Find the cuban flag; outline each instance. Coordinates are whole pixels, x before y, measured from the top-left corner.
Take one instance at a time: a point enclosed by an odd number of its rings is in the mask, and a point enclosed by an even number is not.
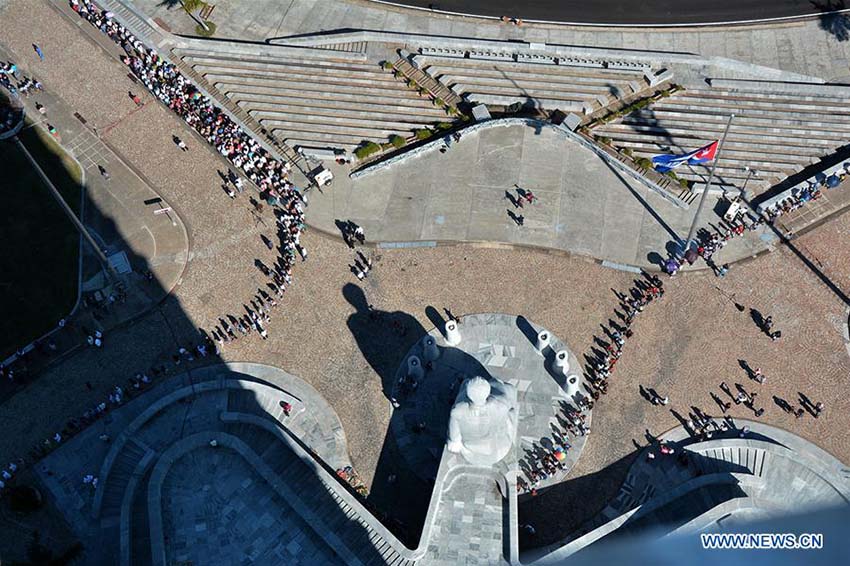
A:
[[[690,153],[680,155],[674,154],[665,154],[657,155],[652,157],[652,162],[656,171],[664,173],[673,169],[684,163],[693,165],[706,163],[714,160],[717,152],[718,145],[718,141],[714,141],[709,144]]]

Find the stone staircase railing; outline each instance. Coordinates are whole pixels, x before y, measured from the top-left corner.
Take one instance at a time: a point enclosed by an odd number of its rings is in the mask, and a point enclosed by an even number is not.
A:
[[[439,81],[413,65],[404,55],[404,51],[402,51],[397,60],[393,62],[393,66],[402,76],[413,81],[424,88],[436,99],[440,99],[444,101],[446,105],[457,110],[459,104],[463,102],[462,98],[451,90],[445,85]]]

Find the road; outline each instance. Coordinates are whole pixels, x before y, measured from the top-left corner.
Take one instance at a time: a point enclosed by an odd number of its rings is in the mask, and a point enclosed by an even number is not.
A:
[[[495,17],[507,16],[525,19],[595,24],[689,24],[740,21],[805,15],[848,7],[844,0],[698,0],[642,0],[638,2],[629,2],[622,0],[535,0],[528,2],[519,2],[512,0],[389,0],[397,4],[443,11]]]

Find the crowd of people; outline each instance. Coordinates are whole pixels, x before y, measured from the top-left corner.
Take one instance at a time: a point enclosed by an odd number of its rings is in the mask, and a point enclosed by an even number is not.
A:
[[[43,85],[36,79],[22,75],[14,62],[10,61],[0,61],[0,86],[3,86],[11,95],[16,96],[20,94],[27,96],[36,91],[44,91]]]
[[[568,434],[574,437],[585,436],[591,431],[586,422],[586,416],[600,397],[608,392],[608,382],[621,355],[627,340],[633,336],[632,326],[637,316],[650,304],[664,296],[664,284],[658,276],[644,272],[642,279],[635,280],[634,285],[627,294],[618,293],[620,310],[614,310],[619,322],[610,319],[608,327],[603,326],[607,340],[595,336],[596,343],[603,350],[595,349],[588,357],[586,376],[589,396],[580,391],[573,400],[575,406],[565,403],[556,417],[562,431],[555,426],[551,447],[541,446],[528,455],[523,467],[526,477],[517,479],[517,492],[536,495],[540,483],[566,469],[566,454],[569,449]],[[668,399],[659,397],[660,403],[667,405]]]
[[[792,191],[790,195],[780,201],[766,208],[763,213],[769,223],[773,223],[782,215],[791,212],[800,208],[810,201],[816,200],[822,196],[821,188],[819,184],[814,183],[797,190]]]
[[[153,49],[147,47],[126,28],[114,20],[111,13],[101,9],[88,0],[70,0],[71,8],[121,46],[125,53],[121,60],[153,95],[176,113],[205,140],[258,187],[261,198],[274,208],[281,255],[271,268],[257,260],[258,268],[270,279],[266,284],[268,290],[262,288],[244,305],[245,313],[238,316],[229,314],[219,318],[219,324],[208,332],[202,332],[206,347],[218,351],[224,343],[254,333],[266,340],[268,333],[264,324],[270,322],[270,310],[278,305],[268,291],[281,298],[291,280],[292,267],[296,253],[305,261],[308,253],[299,240],[305,226],[301,195],[289,178],[291,164],[275,158],[207,97],[173,65],[165,60]],[[230,170],[223,176],[227,193],[233,198],[244,191],[244,183],[238,174]],[[259,212],[263,205],[253,200]],[[266,245],[272,247],[271,240],[264,238]]]
[[[797,210],[811,201],[819,199],[822,195],[822,187],[826,180],[821,183],[813,182],[803,188],[795,189],[785,198],[767,207],[759,214],[747,212],[739,212],[722,230],[713,232],[703,229],[698,232],[696,242],[696,255],[703,258],[717,276],[725,276],[728,271],[728,264],[718,266],[711,257],[723,248],[728,242],[734,238],[756,230],[767,224],[774,224],[777,219],[784,214]],[[684,256],[670,255],[662,264],[662,268],[668,275],[673,276],[680,270],[686,261],[692,265],[697,256]],[[844,174],[835,175],[839,182],[844,179]]]

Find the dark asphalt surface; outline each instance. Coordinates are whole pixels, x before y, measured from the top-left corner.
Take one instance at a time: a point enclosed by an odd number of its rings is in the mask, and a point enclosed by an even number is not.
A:
[[[803,15],[850,7],[850,2],[843,0],[639,0],[631,2],[622,0],[477,0],[389,0],[395,3],[409,6],[476,15],[501,17],[506,16],[532,20],[539,20],[602,24],[688,24],[750,20]]]

